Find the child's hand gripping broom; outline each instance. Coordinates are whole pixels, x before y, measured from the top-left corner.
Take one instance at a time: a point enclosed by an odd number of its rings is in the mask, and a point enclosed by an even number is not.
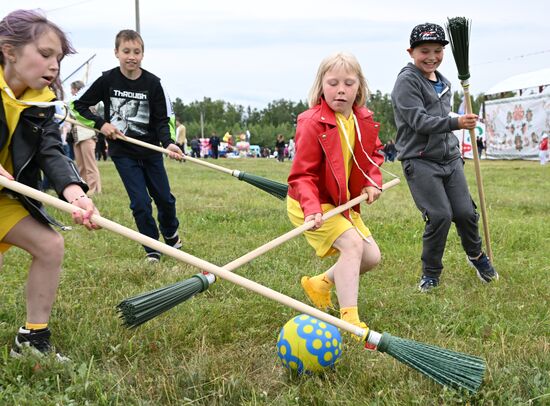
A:
[[[485,368],[484,360],[480,358],[413,341],[391,336],[387,333],[381,334],[367,328],[363,329],[321,311],[292,298],[203,260],[179,250],[97,215],[93,215],[91,221],[105,229],[112,231],[181,261],[213,274],[298,311],[319,319],[366,340],[368,344],[376,346],[379,351],[385,352],[401,362],[413,368],[441,384],[460,389],[466,389],[472,392],[476,392],[482,381]],[[81,209],[59,199],[7,178],[0,176],[0,185],[21,194],[69,213]]]
[[[215,276],[204,272],[192,276],[186,280],[177,282],[170,285],[125,299],[117,306],[125,325],[130,328],[134,328],[159,315],[181,303],[208,289],[216,280]],[[234,270],[287,241],[303,233],[313,227],[315,221],[309,221],[263,245],[227,264],[223,268],[230,271]],[[323,220],[328,219],[364,201],[369,195],[363,194],[346,203],[331,210],[323,215]],[[381,188],[385,191],[401,182],[396,178],[386,183]]]
[[[469,89],[469,80],[470,76],[469,67],[469,51],[470,21],[464,17],[449,18],[446,27],[451,47],[456,64],[460,81],[464,92],[465,110],[466,114],[472,114],[472,106],[471,97]],[[486,206],[481,172],[480,167],[480,159],[475,142],[476,140],[475,131],[471,129],[469,130],[474,160],[475,173],[482,218],[482,220],[487,254],[492,262],[493,259]]]
[[[228,174],[254,186],[282,200],[286,198],[288,189],[288,185],[265,178],[237,170],[233,170],[201,160],[201,159],[191,157],[187,155],[183,155],[182,159],[206,167]],[[154,145],[126,136],[119,136],[117,138],[129,143],[169,155],[171,154],[167,149]],[[63,120],[75,125],[90,129],[100,134],[100,131],[94,128],[89,127],[75,120],[56,113],[56,118]]]

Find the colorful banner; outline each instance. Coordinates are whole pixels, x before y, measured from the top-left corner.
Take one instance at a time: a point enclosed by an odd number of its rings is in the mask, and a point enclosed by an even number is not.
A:
[[[455,130],[453,132],[458,139],[460,144],[460,150],[462,154],[463,158],[473,159],[472,143],[469,130]],[[480,136],[483,141],[485,146],[485,125],[479,120],[474,130],[476,139]],[[485,148],[481,154],[480,158],[485,159],[486,157]],[[475,141],[473,145],[477,145]]]
[[[550,99],[548,95],[539,94],[535,95],[494,100],[485,102],[486,147],[487,157],[491,159],[538,159],[538,146],[543,132],[550,132]]]

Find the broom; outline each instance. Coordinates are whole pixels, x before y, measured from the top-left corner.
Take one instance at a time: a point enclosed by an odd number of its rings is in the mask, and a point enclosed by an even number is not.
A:
[[[467,114],[472,114],[472,106],[471,97],[469,89],[469,80],[470,76],[469,67],[469,40],[471,28],[470,21],[464,17],[448,18],[446,28],[458,72],[458,77],[464,92],[465,110]],[[469,130],[472,147],[477,187],[480,204],[485,242],[487,254],[492,262],[493,260],[493,253],[492,253],[484,191],[480,166],[480,159],[477,148],[474,143],[476,138],[474,129]]]
[[[91,221],[105,229],[112,231],[181,261],[213,274],[270,299],[333,325],[345,331],[360,337],[366,337],[366,345],[376,346],[379,351],[384,352],[439,383],[450,387],[476,392],[482,381],[485,368],[484,359],[410,340],[401,339],[386,333],[381,334],[369,329],[364,329],[321,311],[292,298],[201,259],[179,250],[97,215],[93,215]],[[17,182],[0,176],[0,185],[21,194],[66,212],[71,213],[76,210],[83,210],[59,199]]]
[[[286,198],[288,189],[288,185],[255,175],[237,170],[233,170],[198,159],[185,155],[184,154],[183,159],[194,163],[200,165],[228,174],[236,178],[260,189],[282,200]],[[170,153],[167,149],[154,145],[126,136],[122,136],[118,135],[117,138],[130,143],[152,150],[163,153],[168,155]],[[66,118],[62,115],[56,114],[55,117],[61,120],[64,120],[74,125],[93,130],[94,131],[100,134],[100,131],[94,128],[85,125],[71,118]]]
[[[215,276],[207,273],[199,273],[186,280],[177,282],[170,285],[125,299],[117,306],[125,325],[130,328],[134,328],[159,315],[181,303],[208,289],[216,280]],[[225,265],[224,269],[232,271],[249,262],[261,255],[308,230],[314,225],[314,221],[309,221],[294,229],[259,247],[237,259]],[[369,195],[363,194],[327,212],[323,216],[324,221],[364,201]],[[398,184],[400,180],[396,178],[386,183],[381,187],[384,191]]]

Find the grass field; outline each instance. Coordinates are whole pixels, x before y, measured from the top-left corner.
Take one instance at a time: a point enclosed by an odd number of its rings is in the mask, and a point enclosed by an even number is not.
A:
[[[550,405],[550,169],[535,162],[483,162],[482,167],[495,262],[502,279],[494,284],[483,286],[467,263],[454,228],[450,232],[441,287],[429,294],[417,293],[423,223],[404,182],[385,193],[375,205],[363,208],[363,216],[382,249],[383,262],[377,270],[360,279],[360,314],[374,330],[484,357],[489,365],[480,391],[475,396],[446,389],[384,354],[366,351],[348,335],[344,335],[344,352],[335,369],[320,376],[294,377],[280,365],[275,348],[278,331],[297,312],[225,281],[132,331],[121,326],[115,307],[122,299],[190,277],[199,270],[167,257],[158,266],[145,265],[143,249],[136,243],[107,231],[89,232],[79,227],[65,233],[66,251],[61,285],[50,323],[53,342],[74,360],[71,364],[57,364],[51,359],[11,359],[8,354],[16,330],[25,320],[24,287],[30,256],[18,249],[7,251],[0,279],[0,405],[407,405],[481,404],[486,405]],[[178,209],[185,251],[221,266],[291,229],[283,202],[233,177],[189,163],[166,163]],[[299,283],[300,277],[328,268],[334,259],[318,260],[303,238],[298,237],[235,271],[241,275],[297,299],[307,301]],[[103,216],[135,230],[127,196],[111,162],[100,162],[104,194],[94,199]],[[284,182],[291,164],[253,158],[249,160],[221,160],[216,163]],[[472,161],[465,166],[473,196],[477,200]],[[390,170],[401,175],[399,163],[385,165]],[[69,216],[51,210],[68,224]]]

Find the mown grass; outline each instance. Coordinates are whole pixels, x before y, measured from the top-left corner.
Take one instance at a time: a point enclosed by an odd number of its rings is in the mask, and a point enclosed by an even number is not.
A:
[[[482,285],[468,265],[453,227],[449,236],[441,287],[429,295],[417,294],[423,224],[405,183],[387,192],[374,206],[364,208],[364,217],[383,251],[384,261],[377,271],[362,277],[360,289],[360,315],[375,330],[485,357],[488,367],[483,385],[477,394],[458,393],[440,386],[384,354],[365,351],[349,337],[344,337],[344,353],[335,370],[320,376],[294,377],[280,366],[275,347],[278,330],[297,313],[292,310],[225,281],[133,331],[123,328],[114,307],[124,298],[187,278],[199,270],[165,257],[159,266],[146,266],[140,245],[108,231],[89,232],[79,228],[64,233],[66,244],[64,271],[51,321],[54,343],[74,359],[70,365],[58,365],[53,360],[13,359],[8,356],[15,330],[25,320],[24,285],[30,257],[16,248],[6,254],[1,277],[0,324],[0,404],[35,405],[188,405],[317,405],[486,404],[550,404],[550,315],[548,303],[550,280],[549,250],[550,244],[550,169],[533,162],[483,162],[482,166],[495,262],[502,280],[489,286]],[[291,229],[283,202],[233,177],[191,164],[166,163],[178,208],[185,251],[221,266]],[[319,260],[301,236],[247,264],[235,272],[299,300],[306,300],[298,282],[301,276],[328,268],[333,260]],[[126,195],[111,162],[100,162],[104,193],[95,199],[103,216],[135,230]],[[284,182],[291,164],[259,160],[221,160],[216,163]],[[473,164],[469,161],[466,168],[470,184],[474,185]],[[401,175],[399,163],[387,164],[386,168]],[[55,214],[67,223],[71,220],[63,213]]]

